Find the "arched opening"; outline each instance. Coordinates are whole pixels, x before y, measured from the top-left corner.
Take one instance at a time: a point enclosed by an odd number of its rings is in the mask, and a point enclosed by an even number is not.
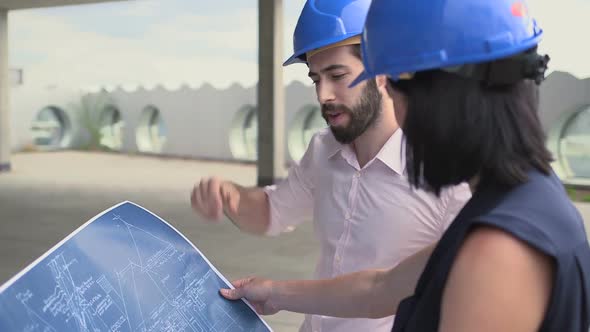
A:
[[[139,151],[149,153],[160,153],[165,145],[167,134],[166,126],[159,110],[153,106],[146,106],[142,112],[137,130],[136,131],[136,141]]]
[[[300,160],[306,150],[313,135],[318,131],[326,127],[326,123],[321,114],[319,106],[315,105],[307,105],[302,108],[295,116],[289,129],[288,134],[288,148],[290,156],[294,160]]]
[[[110,105],[105,107],[101,114],[99,122],[100,126],[100,145],[109,149],[112,150],[118,151],[122,149],[123,141],[123,133],[124,123],[122,119],[120,111],[114,105]]]
[[[578,110],[563,117],[556,125],[553,131],[558,133],[551,135],[550,147],[555,156],[557,165],[562,177],[569,178],[579,178],[590,179],[590,104]]]
[[[70,146],[72,138],[71,127],[71,122],[66,112],[59,108],[54,106],[48,106],[39,111],[33,121],[31,127],[31,134],[33,139],[33,143],[39,148],[49,150],[67,148]]]
[[[257,150],[257,140],[258,128],[257,111],[255,107],[251,105],[246,105],[239,109],[233,119],[229,135],[229,143],[232,156],[237,159],[252,161],[256,160],[258,155]]]

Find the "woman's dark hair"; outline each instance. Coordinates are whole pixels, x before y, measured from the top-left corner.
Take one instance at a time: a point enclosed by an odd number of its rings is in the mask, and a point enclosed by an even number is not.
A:
[[[407,165],[410,181],[414,186],[431,190],[438,194],[444,186],[459,184],[479,174],[481,183],[487,182],[509,187],[517,185],[527,181],[527,172],[534,169],[546,174],[550,173],[552,157],[545,145],[545,136],[538,118],[538,88],[533,80],[521,80],[513,84],[492,86],[454,74],[438,70],[418,72],[411,80],[390,81],[395,92],[400,92],[407,107],[403,129],[407,139],[406,143]]]

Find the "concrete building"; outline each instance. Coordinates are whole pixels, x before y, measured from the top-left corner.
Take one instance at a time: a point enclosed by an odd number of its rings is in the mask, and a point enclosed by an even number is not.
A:
[[[20,69],[9,71],[7,63],[7,14],[9,10],[121,0],[0,0],[0,171],[10,170],[10,152],[29,148],[52,149],[80,148],[95,143],[106,149],[130,153],[147,153],[206,159],[258,162],[258,184],[266,184],[284,176],[284,164],[300,158],[313,132],[325,124],[318,112],[313,89],[297,82],[283,88],[282,77],[282,0],[259,0],[259,85],[247,88],[236,84],[224,90],[218,90],[209,85],[171,89],[164,87],[125,87],[109,88],[91,93],[56,88],[43,91],[32,91],[23,82],[26,72]],[[542,86],[540,117],[549,138],[548,145],[556,158],[555,169],[564,181],[590,185],[590,79],[580,79],[563,72],[553,72]]]
[[[43,149],[81,148],[87,143],[88,137],[79,118],[82,99],[99,128],[101,146],[105,149],[127,153],[143,153],[204,159],[252,162],[257,160],[257,137],[258,133],[256,87],[245,87],[235,84],[226,89],[220,90],[206,84],[200,87],[183,86],[175,89],[159,86],[148,88],[140,86],[134,87],[112,87],[86,93],[85,97],[79,92],[56,89],[42,92],[27,91],[27,87],[15,87],[13,91],[15,116],[13,126],[16,130],[13,149],[18,150],[34,144]],[[590,181],[590,79],[579,79],[565,72],[553,72],[541,86],[540,118],[549,138],[548,144],[556,159],[555,168],[564,181]],[[284,163],[300,159],[312,134],[320,128],[326,127],[320,114],[313,87],[295,81],[284,88],[285,104],[284,130],[281,134],[286,153]]]
[[[590,78],[580,79],[566,73],[555,72],[542,85],[540,116],[543,126],[548,135],[548,145],[555,158],[554,168],[562,180],[567,183],[582,185],[586,186],[590,185]]]
[[[10,158],[11,150],[11,128],[10,89],[11,84],[15,81],[14,73],[11,73],[8,66],[8,51],[9,47],[8,38],[8,11],[15,10],[59,6],[105,2],[121,1],[123,0],[0,0],[0,172],[7,171],[11,168]],[[22,80],[22,70],[16,77],[17,81]]]
[[[12,90],[12,107],[15,111],[13,126],[15,130],[12,150],[17,151],[34,147],[44,150],[87,147],[90,139],[84,117],[90,118],[98,128],[100,135],[99,144],[101,149],[131,153],[143,153],[192,158],[253,162],[257,160],[258,113],[256,105],[256,88],[235,84],[222,91],[207,84],[197,88],[186,85],[171,90],[163,86],[149,87],[114,87],[83,93],[78,91],[58,88],[42,91],[19,87]],[[285,88],[286,104],[284,140],[284,149],[288,152],[286,161],[298,160],[305,150],[310,137],[316,130],[326,126],[317,106],[314,89],[299,82],[294,82]]]
[[[282,77],[282,60],[283,0],[258,0],[258,47],[259,79],[256,96],[258,132],[256,145],[258,181],[260,185],[269,184],[284,176],[284,141],[282,136],[284,119],[284,101]],[[11,140],[15,134],[11,134],[12,115],[9,89],[10,75],[8,67],[8,11],[13,10],[70,5],[126,0],[0,0],[0,172],[11,170],[10,156],[14,145]],[[69,134],[76,128],[67,129],[69,124],[65,113],[61,108],[48,105],[45,110],[38,116],[33,140],[38,143],[46,140],[45,145],[57,145],[63,148],[76,141]],[[123,127],[114,127],[102,126],[101,141],[115,150],[124,149],[116,144],[123,141],[118,135],[123,135]],[[108,114],[98,120],[108,123],[113,122],[122,124],[119,112],[114,108],[110,108]],[[148,126],[154,113],[148,110],[146,114],[148,127],[144,126],[143,132],[152,132],[153,127]],[[138,144],[142,149],[149,148],[150,141]],[[156,146],[162,143],[155,143],[157,150],[162,150]],[[95,134],[92,130],[90,136]]]

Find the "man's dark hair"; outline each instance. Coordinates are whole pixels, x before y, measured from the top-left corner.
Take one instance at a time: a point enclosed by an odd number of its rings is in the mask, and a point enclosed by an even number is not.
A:
[[[412,80],[389,81],[396,92],[400,92],[407,107],[403,129],[407,139],[406,146],[407,166],[410,182],[415,186],[432,190],[438,194],[443,187],[458,184],[479,175],[481,183],[488,182],[510,187],[526,182],[528,171],[535,169],[545,174],[550,174],[552,157],[545,145],[545,136],[538,118],[538,87],[532,80],[521,80],[513,84],[492,86],[440,70],[418,72]]]
[[[352,47],[352,52],[354,56],[358,58],[358,59],[362,61],[362,53],[360,44],[353,44]]]
[[[362,61],[362,56],[361,45],[359,44],[352,44],[351,47],[352,54],[357,58]],[[301,59],[307,62],[307,60],[306,55],[303,55]]]

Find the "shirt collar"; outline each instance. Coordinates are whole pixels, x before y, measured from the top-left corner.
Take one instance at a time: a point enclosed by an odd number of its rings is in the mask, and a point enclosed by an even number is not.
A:
[[[377,155],[376,158],[380,160],[387,166],[394,171],[400,175],[404,175],[406,161],[405,154],[405,137],[401,128],[398,128],[388,140],[384,145]]]
[[[345,145],[338,142],[335,138],[331,130],[329,130],[328,139],[326,140],[327,144],[327,150],[328,156],[327,154],[328,159],[333,157],[344,148]]]
[[[393,134],[386,142],[375,158],[381,161],[388,167],[400,175],[403,175],[405,170],[405,137],[400,127]],[[337,154],[347,148],[354,154],[349,145],[345,145],[337,142],[330,130],[328,141],[327,139],[327,148],[328,158],[332,158]]]

